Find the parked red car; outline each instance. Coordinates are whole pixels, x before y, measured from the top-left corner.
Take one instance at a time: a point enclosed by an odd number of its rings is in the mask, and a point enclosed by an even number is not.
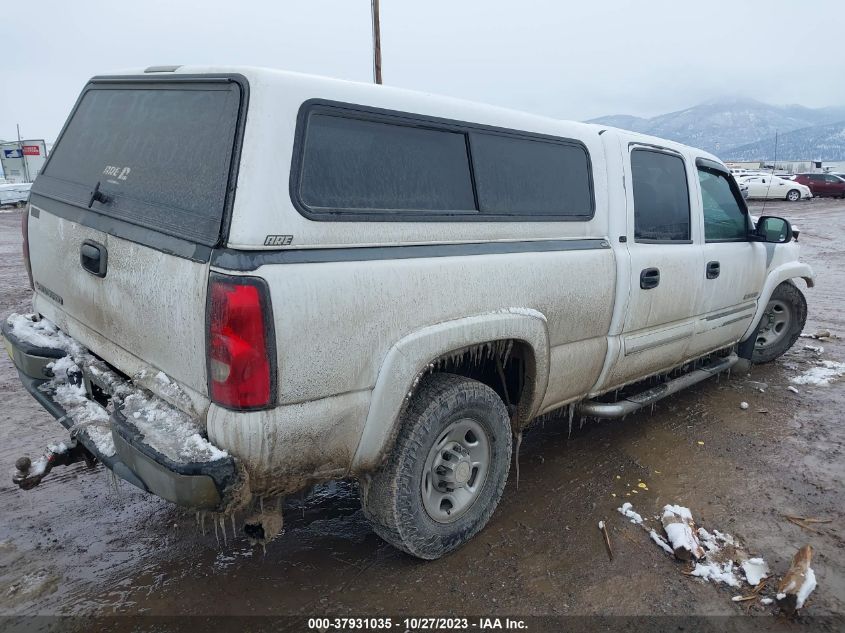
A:
[[[838,197],[845,198],[845,179],[832,174],[797,174],[793,180],[810,188],[814,197],[823,196]]]

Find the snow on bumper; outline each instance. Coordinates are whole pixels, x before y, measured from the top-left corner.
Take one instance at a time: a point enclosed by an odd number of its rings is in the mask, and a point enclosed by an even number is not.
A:
[[[212,510],[224,510],[231,506],[241,482],[234,458],[205,439],[202,427],[190,416],[121,375],[47,320],[28,315],[11,314],[1,325],[6,348],[26,388],[76,439],[120,477],[145,490],[181,505]],[[168,382],[172,391],[179,388],[160,373],[159,380]]]

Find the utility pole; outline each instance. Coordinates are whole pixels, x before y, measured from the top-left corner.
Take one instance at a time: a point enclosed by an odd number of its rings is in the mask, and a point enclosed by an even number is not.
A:
[[[18,148],[20,155],[24,171],[24,176],[27,183],[31,182],[29,174],[28,166],[26,156],[24,153],[21,139],[20,130],[19,124],[16,124],[17,132],[18,144]]]
[[[381,56],[380,33],[379,0],[371,0],[372,27],[373,37],[373,66],[374,80],[376,84],[382,84]]]

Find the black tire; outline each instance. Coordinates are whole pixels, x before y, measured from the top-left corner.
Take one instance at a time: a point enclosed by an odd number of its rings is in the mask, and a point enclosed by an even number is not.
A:
[[[453,374],[434,373],[424,379],[402,416],[397,440],[385,464],[371,477],[361,481],[363,511],[379,536],[392,545],[414,556],[429,560],[436,559],[460,547],[485,526],[496,508],[504,489],[510,465],[512,445],[510,420],[503,401],[492,389],[480,382]],[[449,523],[437,522],[429,513],[422,497],[427,460],[450,427],[467,419],[478,425],[487,436],[489,461],[485,477],[479,485],[477,494],[459,517]]]
[[[787,281],[780,284],[774,291],[768,303],[755,336],[755,345],[751,360],[756,364],[771,362],[785,353],[795,343],[804,327],[807,314],[807,305],[803,293],[792,283]],[[778,318],[786,318],[782,328],[777,332],[774,326]]]
[[[802,196],[801,195],[800,191],[796,189],[792,189],[787,192],[786,196],[786,200],[793,202],[800,200]]]

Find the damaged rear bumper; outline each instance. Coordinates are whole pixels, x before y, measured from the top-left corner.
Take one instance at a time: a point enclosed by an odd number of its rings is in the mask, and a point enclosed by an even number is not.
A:
[[[9,322],[4,320],[1,327],[5,347],[19,374],[22,384],[37,401],[67,429],[73,432],[72,440],[83,445],[85,449],[121,478],[141,489],[180,505],[202,510],[221,511],[228,507],[241,483],[236,461],[228,455],[207,461],[175,461],[146,443],[144,434],[124,413],[121,403],[115,398],[109,414],[104,404],[113,394],[104,392],[114,387],[114,377],[108,385],[97,380],[97,372],[81,365],[88,407],[99,407],[106,422],[95,427],[78,425],[79,420],[57,401],[50,364],[69,354],[65,349],[35,346],[18,337]],[[128,380],[121,376],[119,390],[139,390]],[[85,357],[94,356],[86,350]]]

